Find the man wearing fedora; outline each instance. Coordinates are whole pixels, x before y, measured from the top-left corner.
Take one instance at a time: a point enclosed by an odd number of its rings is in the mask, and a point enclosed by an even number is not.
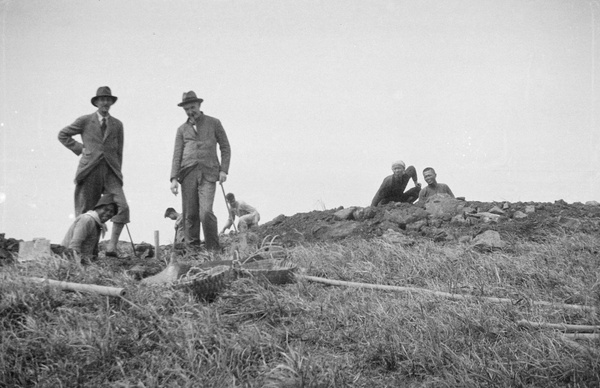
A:
[[[75,212],[78,216],[92,210],[103,194],[111,194],[118,206],[118,212],[112,219],[113,225],[110,241],[107,247],[106,256],[117,256],[117,244],[124,225],[129,222],[129,210],[123,190],[123,176],[121,171],[123,156],[123,125],[121,121],[113,117],[109,113],[111,106],[117,101],[117,97],[112,95],[110,87],[104,86],[98,88],[96,95],[91,98],[91,103],[98,109],[94,113],[80,117],[59,132],[58,138],[61,143],[77,155],[81,155],[75,177]],[[81,135],[81,143],[72,138],[77,135]]]
[[[182,107],[189,119],[177,129],[170,177],[172,194],[177,195],[181,183],[182,202],[184,225],[185,243],[193,245],[200,245],[200,223],[204,232],[205,245],[208,250],[216,251],[220,249],[218,234],[217,218],[213,212],[213,205],[216,188],[216,182],[222,183],[226,181],[230,163],[231,151],[226,133],[221,123],[218,119],[206,115],[199,109],[203,99],[197,97],[193,91],[183,93],[182,102],[177,105]],[[220,151],[220,162],[217,153],[217,143]]]

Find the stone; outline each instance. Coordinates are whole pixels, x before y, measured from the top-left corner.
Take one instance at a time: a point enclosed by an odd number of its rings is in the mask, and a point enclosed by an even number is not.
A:
[[[425,211],[429,214],[431,218],[439,218],[449,220],[456,215],[462,213],[465,206],[465,202],[457,200],[446,195],[442,194],[437,194],[429,198],[425,206]]]
[[[408,224],[406,224],[406,230],[409,231],[419,232],[421,229],[427,225],[427,220],[421,220]]]
[[[50,240],[43,238],[35,238],[31,241],[21,241],[19,244],[19,249],[18,260],[22,262],[25,261],[37,260],[39,259],[46,258],[52,255]]]
[[[585,202],[585,205],[590,206],[600,206],[600,202],[598,202],[594,200],[590,201]]]
[[[488,212],[494,214],[500,215],[504,215],[505,213],[504,211],[497,206],[493,206]]]
[[[345,238],[353,234],[360,224],[354,221],[347,221],[345,222],[338,222],[331,224],[322,224],[315,227],[312,231],[313,236],[321,240],[327,240],[332,239],[332,240]]]
[[[368,219],[372,219],[376,215],[376,211],[370,206],[369,206],[365,208],[356,207],[353,213],[353,219],[359,221],[363,221]]]
[[[395,244],[399,244],[405,246],[415,245],[415,240],[407,236],[402,233],[389,229],[382,236],[382,238],[386,240],[388,242]]]
[[[502,249],[506,247],[506,242],[502,241],[500,234],[496,231],[492,230],[486,230],[486,231],[476,236],[471,242],[471,246],[479,250],[486,251],[490,251]]]
[[[508,202],[504,202],[502,208],[504,210],[508,210],[510,207],[510,203]]]
[[[356,208],[357,207],[350,207],[348,208],[339,210],[334,213],[334,219],[338,220],[339,221],[348,220],[352,220],[353,218],[353,214]]]
[[[464,215],[465,214],[456,214],[451,220],[452,223],[464,224],[469,223]]]
[[[536,205],[527,205],[525,208],[525,213],[530,214],[535,212],[536,211],[535,206]]]
[[[574,230],[578,230],[581,228],[582,224],[580,220],[573,218],[569,217],[559,216],[558,219],[558,223],[562,226],[568,229]]]
[[[528,215],[520,211],[515,211],[517,212],[513,213],[513,218],[517,219],[521,219],[529,217],[528,216]]]
[[[397,208],[390,210],[386,211],[383,218],[384,221],[390,221],[404,227],[408,224],[419,221],[420,220],[427,219],[428,215],[426,211],[419,207],[415,206],[411,206],[409,207],[401,208]]]

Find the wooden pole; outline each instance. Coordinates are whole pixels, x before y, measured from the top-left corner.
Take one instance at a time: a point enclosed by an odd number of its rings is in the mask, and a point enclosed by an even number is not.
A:
[[[157,260],[160,260],[160,255],[159,236],[159,231],[157,230],[154,231],[155,250],[155,256]]]
[[[563,324],[561,323],[557,324],[541,322],[534,322],[526,320],[520,320],[516,322],[520,326],[530,328],[542,328],[555,329],[560,330],[564,332],[592,333],[600,333],[600,326],[586,325]]]
[[[305,275],[296,275],[296,278],[304,279],[310,281],[332,285],[343,286],[358,288],[364,288],[393,291],[421,292],[443,297],[454,300],[469,300],[478,299],[487,301],[493,303],[502,303],[513,304],[516,302],[511,299],[506,298],[486,297],[456,294],[419,288],[396,286],[362,283],[342,281],[323,278]],[[528,301],[533,305],[588,311],[593,312],[597,310],[594,306],[562,304],[543,301]]]
[[[54,287],[56,287],[66,291],[75,291],[80,292],[93,293],[108,296],[121,297],[125,295],[126,293],[124,288],[120,288],[88,284],[73,283],[64,281],[59,281],[45,278],[29,277],[25,277],[24,279],[32,281],[39,283],[44,283]]]

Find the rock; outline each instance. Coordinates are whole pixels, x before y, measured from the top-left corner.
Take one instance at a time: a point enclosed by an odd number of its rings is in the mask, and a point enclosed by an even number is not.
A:
[[[536,205],[527,205],[525,208],[525,213],[530,214],[535,212],[536,211],[535,206]]]
[[[468,222],[464,214],[456,214],[451,220],[452,223],[466,224]]]
[[[348,220],[352,220],[353,218],[353,214],[356,208],[357,207],[350,207],[348,208],[339,210],[334,213],[334,219],[338,220],[339,221]]]
[[[580,220],[573,218],[561,216],[559,216],[557,222],[562,226],[568,229],[574,230],[578,230],[581,228],[582,224]]]
[[[468,243],[471,242],[472,238],[471,236],[462,236],[458,238],[458,242],[462,244]]]
[[[504,215],[505,213],[504,211],[497,206],[493,206],[488,212],[494,214],[500,215]]]
[[[415,206],[409,206],[411,207],[398,208],[386,211],[383,218],[384,221],[390,221],[404,227],[408,224],[419,221],[420,220],[427,219],[428,215],[426,211],[419,207]]]
[[[354,220],[361,221],[362,221],[373,218],[376,214],[376,212],[370,205],[369,207],[363,208],[358,207],[354,209],[353,216]]]
[[[404,245],[405,246],[415,245],[415,240],[407,236],[402,233],[389,229],[382,236],[382,238],[391,243]]]
[[[508,202],[504,202],[502,208],[504,210],[508,210],[510,207],[510,203]]]
[[[585,205],[590,206],[600,206],[600,202],[598,202],[594,200],[590,201],[587,201],[585,204]]]
[[[313,236],[321,240],[336,239],[342,239],[347,237],[353,234],[360,224],[354,221],[348,221],[344,222],[338,222],[331,224],[322,224],[315,227],[312,231]]]
[[[529,217],[528,216],[528,215],[520,211],[516,211],[513,215],[513,218],[517,219],[521,219]]]
[[[282,223],[286,218],[286,216],[282,214],[280,214],[280,215],[276,217],[271,221],[269,222],[273,225],[276,225]]]
[[[37,260],[50,257],[52,254],[50,240],[43,238],[35,238],[31,241],[21,241],[19,244],[19,251],[18,260],[22,262],[24,261]]]
[[[497,231],[490,230],[486,230],[486,231],[476,236],[471,242],[471,246],[479,250],[486,251],[491,251],[506,248],[506,242],[502,241],[500,235]]]
[[[465,206],[465,202],[455,199],[443,194],[436,194],[429,199],[425,205],[425,211],[429,214],[431,218],[440,218],[446,220],[450,220],[456,215],[463,212]]]
[[[419,232],[423,227],[427,225],[427,220],[420,220],[406,225],[406,230],[409,231]]]

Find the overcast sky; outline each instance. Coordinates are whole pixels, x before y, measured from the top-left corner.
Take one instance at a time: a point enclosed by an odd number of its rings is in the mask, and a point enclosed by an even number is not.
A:
[[[176,128],[187,119],[179,104],[184,91],[194,90],[204,101],[201,111],[222,121],[232,147],[231,169],[224,188],[257,208],[264,223],[279,215],[351,206],[367,206],[396,159],[415,166],[423,186],[422,170],[429,165],[437,169],[438,181],[448,184],[456,195],[479,201],[600,201],[598,103],[600,6],[597,0],[500,0],[388,1],[340,0],[132,1],[1,0],[0,122],[2,155],[0,161],[0,233],[19,239],[46,237],[59,244],[73,219],[74,177],[79,158],[57,141],[58,132],[78,117],[96,110],[89,102],[99,86],[108,85],[119,99],[110,112],[125,124],[124,188],[131,210],[130,229],[134,242],[153,242],[153,231],[160,230],[161,244],[173,241],[173,222],[162,217],[166,206],[181,210],[181,199],[169,191],[169,177]],[[226,220],[226,205],[219,189],[214,203],[220,229]],[[125,230],[120,240],[129,240]]]

